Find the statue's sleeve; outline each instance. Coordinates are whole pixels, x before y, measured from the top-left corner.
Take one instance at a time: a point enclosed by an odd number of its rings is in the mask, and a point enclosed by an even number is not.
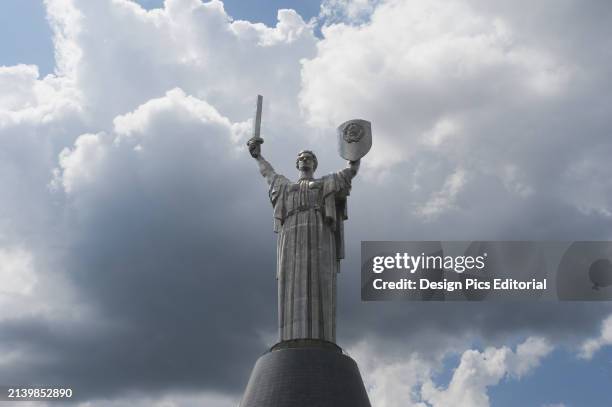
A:
[[[285,216],[285,201],[284,197],[286,192],[286,188],[290,181],[285,177],[275,173],[270,184],[269,197],[274,210],[274,232],[278,233],[281,229]]]
[[[344,220],[348,219],[346,199],[350,192],[352,175],[351,170],[347,168],[336,173],[331,174],[323,178],[324,213],[325,219],[334,232],[336,243],[336,256],[338,260],[344,258],[344,230],[343,226]]]
[[[351,185],[351,181],[354,176],[353,172],[350,168],[346,168],[334,174],[335,178],[335,188],[337,197],[346,198],[350,193]]]

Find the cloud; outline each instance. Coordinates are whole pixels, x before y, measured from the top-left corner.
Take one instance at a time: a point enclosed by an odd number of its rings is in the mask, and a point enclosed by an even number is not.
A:
[[[360,303],[358,249],[360,240],[527,239],[606,239],[609,235],[607,158],[610,152],[608,98],[600,93],[609,79],[610,61],[606,61],[606,24],[592,24],[584,5],[542,6],[527,18],[517,8],[488,2],[325,2],[338,13],[322,16],[322,38],[293,10],[280,10],[276,27],[231,20],[220,1],[167,0],[164,8],[146,11],[131,1],[46,0],[48,19],[54,33],[56,69],[43,79],[35,66],[0,67],[0,72],[0,174],[0,275],[9,277],[0,290],[0,383],[59,381],[72,384],[95,405],[147,404],[154,399],[169,403],[228,403],[242,391],[254,360],[275,339],[276,301],[274,237],[265,182],[243,146],[250,132],[256,93],[264,94],[263,152],[281,174],[294,175],[294,154],[304,147],[317,150],[321,174],[344,166],[334,150],[334,126],[352,117],[363,117],[373,122],[374,147],[364,161],[348,202],[347,253],[339,279],[339,336],[341,345],[356,348],[365,340],[385,344],[384,365],[360,356],[370,372],[373,399],[396,390],[419,405],[419,387],[441,367],[435,355],[446,349],[465,350],[478,340],[491,349],[466,351],[462,371],[470,364],[486,367],[484,377],[458,376],[482,396],[499,375],[525,375],[546,352],[544,342],[528,342],[511,351],[507,339],[514,335],[545,337],[551,344],[581,343],[611,311],[607,304],[456,304]],[[430,396],[442,403],[455,388],[432,385]],[[400,345],[410,356],[396,365],[389,356]],[[573,38],[597,39],[595,48],[569,44]],[[181,398],[175,394],[196,389],[207,393]]]
[[[489,347],[481,351],[469,348],[461,352],[458,364],[454,369],[448,385],[444,388],[436,385],[437,376],[444,368],[443,362],[458,350],[455,346],[438,348],[438,354],[433,358],[424,358],[417,353],[382,352],[375,346],[370,346],[363,342],[350,349],[351,353],[360,364],[372,404],[384,407],[424,407],[471,406],[476,407],[489,406],[488,388],[497,385],[506,377],[519,380],[539,366],[542,360],[553,350],[553,346],[543,338],[529,337],[523,342],[517,345],[514,351],[507,346],[497,347]]]
[[[430,198],[423,206],[417,209],[418,214],[426,218],[434,217],[440,213],[448,211],[453,206],[455,198],[462,188],[466,181],[466,175],[463,169],[459,168],[455,172],[448,176],[443,185],[441,190],[432,196]]]
[[[434,407],[461,406],[486,407],[490,405],[489,398],[486,391],[487,387],[498,384],[502,378],[507,376],[519,378],[539,365],[543,357],[550,353],[553,348],[547,341],[541,338],[528,338],[524,343],[518,345],[515,352],[506,347],[498,348],[488,348],[481,352],[474,350],[465,351],[461,357],[460,364],[455,370],[448,386],[444,389],[438,388],[430,381],[426,382],[422,387],[423,398]]]
[[[239,399],[218,394],[212,393],[193,393],[187,392],[173,393],[169,393],[159,396],[146,395],[135,392],[120,399],[102,399],[87,401],[76,402],[72,404],[78,407],[143,407],[147,406],[158,407],[187,407],[201,405],[209,407],[226,407],[235,406],[239,403]],[[47,403],[39,401],[34,402],[22,401],[19,404],[25,407],[29,406],[50,407],[57,405],[57,401],[51,403]]]
[[[21,249],[11,249],[13,250],[0,249],[0,279],[3,283],[0,291],[4,294],[27,294],[31,292],[36,282],[36,278],[33,273],[32,266],[32,261],[31,254]]]
[[[306,119],[314,125],[331,127],[351,117],[361,117],[373,121],[374,145],[365,162],[366,171],[384,176],[369,175],[393,186],[398,201],[407,203],[399,210],[415,215],[406,222],[430,222],[432,211],[445,224],[445,214],[471,218],[461,230],[487,228],[477,220],[484,218],[498,230],[514,229],[508,220],[524,219],[520,228],[526,236],[541,232],[540,239],[582,234],[560,222],[554,228],[539,209],[544,208],[558,219],[571,219],[581,222],[592,234],[598,228],[586,225],[593,215],[608,220],[609,185],[601,171],[608,171],[609,142],[604,141],[610,118],[599,114],[592,117],[579,107],[582,103],[595,104],[605,111],[608,101],[593,89],[595,83],[602,85],[611,61],[603,61],[597,49],[568,47],[562,27],[568,21],[576,22],[572,15],[580,6],[572,1],[556,14],[552,24],[546,11],[553,3],[547,3],[529,19],[519,12],[519,7],[507,7],[499,3],[472,1],[445,1],[415,2],[392,0],[372,3],[368,9],[369,18],[355,25],[347,14],[339,21],[333,19],[321,29],[324,37],[317,45],[317,55],[303,62],[300,101]],[[460,171],[466,175],[461,188],[453,189],[453,205],[448,204],[448,183]],[[361,6],[363,1],[324,3],[346,11]],[[579,29],[580,35],[591,38],[592,34],[582,9]],[[398,187],[406,183],[406,173],[418,191]],[[479,206],[486,195],[487,208],[495,207],[495,212]]]
[[[255,164],[235,152],[235,132],[242,129],[205,102],[174,88],[161,98],[151,99],[131,112],[115,117],[113,132],[80,135],[73,147],[61,153],[54,185],[66,193],[68,241],[71,248],[63,261],[83,300],[96,306],[96,325],[107,326],[102,333],[105,344],[99,343],[101,353],[106,354],[108,369],[125,371],[123,375],[89,390],[91,398],[101,392],[132,385],[136,379],[145,387],[174,382],[174,386],[192,385],[204,380],[210,388],[234,388],[241,385],[248,371],[244,361],[251,352],[266,346],[259,336],[261,317],[254,309],[214,293],[228,289],[236,296],[273,305],[273,279],[256,278],[249,261],[262,247],[252,231],[266,229],[266,222],[250,220],[242,194],[257,196],[256,183],[250,186],[233,181],[249,175],[258,181]],[[90,357],[76,353],[72,362],[78,367],[92,362]],[[250,205],[263,211],[265,192],[261,191],[262,198]],[[132,375],[140,369],[155,373],[139,379]],[[235,245],[238,234],[253,243],[243,246]],[[139,357],[137,348],[148,341],[150,349]],[[96,329],[87,323],[73,328],[78,331]],[[144,357],[150,352],[166,354],[160,359]],[[116,353],[118,345],[128,353],[122,356]],[[195,344],[200,350],[194,359]],[[41,342],[29,346],[46,346]],[[75,373],[67,370],[68,378]]]
[[[48,0],[47,7],[52,26],[56,32],[55,40],[59,73],[71,79],[82,94],[82,103],[88,108],[89,118],[95,126],[102,127],[117,115],[133,110],[146,100],[160,96],[172,88],[179,87],[197,97],[207,100],[234,120],[251,114],[253,94],[263,93],[272,103],[266,117],[270,121],[278,114],[295,111],[296,101],[291,100],[299,83],[299,60],[313,54],[316,40],[309,25],[293,10],[280,10],[278,14],[279,21],[276,27],[231,20],[220,1],[202,2],[198,0],[168,0],[163,8],[146,11],[135,3],[125,0],[118,1],[90,2],[74,0]]]
[[[383,407],[427,407],[421,400],[419,388],[422,383],[429,379],[433,374],[439,370],[439,361],[423,358],[417,353],[406,354],[393,352],[382,352],[378,342],[369,342],[361,341],[350,348],[349,353],[358,363],[372,405]]]
[[[217,394],[211,393],[202,393],[198,394],[184,393],[180,393],[174,394],[170,393],[158,397],[154,397],[136,394],[117,400],[100,400],[78,403],[78,407],[143,407],[147,406],[158,407],[186,407],[200,405],[210,407],[226,407],[235,406],[239,403],[238,399]]]
[[[204,102],[187,95],[180,89],[175,89],[166,93],[165,97],[152,99],[140,106],[133,112],[114,118],[114,135],[108,135],[103,133],[82,135],[77,139],[73,150],[66,149],[60,154],[59,161],[61,169],[55,182],[60,183],[68,194],[75,194],[79,187],[87,188],[88,184],[105,177],[101,172],[113,171],[123,165],[137,164],[142,161],[161,159],[165,160],[167,165],[171,165],[172,154],[148,158],[150,146],[162,143],[167,147],[172,147],[180,151],[182,146],[207,141],[211,144],[219,144],[210,138],[221,138],[228,142],[236,138],[233,130],[242,128],[238,123],[233,129],[231,122],[217,112],[215,108]],[[205,145],[200,145],[200,156],[203,160],[209,152]],[[209,151],[226,156],[231,155],[226,144],[226,151]],[[113,162],[114,155],[127,163]],[[202,123],[203,129],[188,127]],[[171,133],[172,139],[165,141]],[[195,155],[189,162],[196,161]],[[175,116],[179,121],[173,123]],[[199,129],[201,135],[196,134]]]
[[[319,19],[328,24],[332,22],[344,22],[356,24],[362,23],[369,18],[379,1],[377,0],[325,0],[321,2]]]
[[[18,65],[8,67],[0,65],[0,85],[4,91],[0,101],[0,126],[7,127],[25,121],[43,123],[55,120],[54,115],[69,109],[78,110],[78,106],[69,98],[73,92],[67,86],[64,80],[52,75],[39,79],[38,67],[31,65]]]
[[[590,359],[602,348],[606,346],[612,345],[612,314],[602,322],[601,327],[601,332],[599,336],[595,338],[589,339],[583,342],[579,356],[584,359]]]

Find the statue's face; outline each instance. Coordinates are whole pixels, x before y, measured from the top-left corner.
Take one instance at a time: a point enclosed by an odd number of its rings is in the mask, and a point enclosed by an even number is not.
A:
[[[314,172],[315,167],[315,163],[314,158],[311,154],[307,153],[303,153],[299,155],[298,154],[297,163],[298,170],[303,171],[312,171]]]

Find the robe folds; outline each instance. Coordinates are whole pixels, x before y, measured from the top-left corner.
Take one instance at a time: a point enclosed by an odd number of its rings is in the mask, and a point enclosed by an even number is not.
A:
[[[294,339],[313,338],[335,342],[336,290],[336,275],[339,271],[340,259],[344,258],[344,241],[343,222],[347,219],[346,198],[350,192],[352,178],[349,168],[317,179],[302,179],[295,184],[282,175],[274,175],[271,182],[269,194],[274,210],[274,231],[278,233],[277,248],[278,307],[279,317],[279,333],[281,341]]]

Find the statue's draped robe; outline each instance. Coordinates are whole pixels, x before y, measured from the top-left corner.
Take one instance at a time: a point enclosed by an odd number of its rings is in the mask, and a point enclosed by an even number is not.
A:
[[[346,169],[319,179],[303,180],[294,183],[283,176],[275,174],[272,178],[269,195],[274,209],[274,230],[278,233],[277,250],[278,305],[279,311],[279,332],[281,341],[290,339],[313,338],[335,342],[336,286],[336,275],[339,271],[339,264],[344,255],[343,221],[347,219],[346,201],[351,185],[351,169]]]

